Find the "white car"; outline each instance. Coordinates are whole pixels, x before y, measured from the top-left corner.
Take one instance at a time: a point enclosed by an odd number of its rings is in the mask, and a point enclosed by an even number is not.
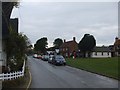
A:
[[[38,56],[39,55],[35,54],[34,53],[33,58],[37,58]]]
[[[52,63],[52,59],[54,55],[50,55],[48,61],[48,63]]]

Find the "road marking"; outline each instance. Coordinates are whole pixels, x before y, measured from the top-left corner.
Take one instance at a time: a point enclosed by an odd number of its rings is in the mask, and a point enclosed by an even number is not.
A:
[[[28,90],[29,87],[30,89],[31,80],[32,82],[32,77],[29,69],[28,68],[29,72],[30,78],[27,88],[25,89]]]

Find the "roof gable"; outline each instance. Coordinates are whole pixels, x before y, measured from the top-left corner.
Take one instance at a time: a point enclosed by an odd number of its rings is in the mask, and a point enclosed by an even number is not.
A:
[[[107,46],[101,46],[103,47],[96,46],[93,50],[93,51],[98,52],[109,52],[110,50],[111,49]]]
[[[68,47],[75,44],[79,44],[75,41],[67,41],[69,42],[64,42],[60,47],[60,48],[64,47]]]
[[[117,39],[114,44],[115,45],[120,45],[120,39]]]

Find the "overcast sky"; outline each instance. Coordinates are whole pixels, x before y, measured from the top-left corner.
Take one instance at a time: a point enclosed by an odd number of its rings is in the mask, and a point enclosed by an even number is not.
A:
[[[57,38],[66,39],[66,41],[72,40],[74,36],[75,38],[76,36],[76,41],[79,42],[84,35],[85,34],[87,33],[93,35],[95,38],[98,46],[99,45],[109,45],[113,44],[116,36],[118,36],[118,3],[116,2],[21,2],[19,8],[13,10],[12,17],[18,17],[19,19],[19,31],[22,32],[28,36],[32,43],[33,44],[39,39],[43,37],[47,37],[48,39],[49,46],[52,46],[53,41]]]

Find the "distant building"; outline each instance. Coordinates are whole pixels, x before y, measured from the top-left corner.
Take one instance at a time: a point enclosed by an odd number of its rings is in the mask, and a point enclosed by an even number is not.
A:
[[[95,47],[92,54],[92,57],[113,57],[120,56],[120,39],[117,37],[116,36],[114,44],[109,46],[110,47],[103,46],[105,47]]]
[[[73,40],[65,42],[67,41],[65,39],[64,42],[60,47],[60,52],[64,57],[68,57],[72,55],[74,52],[78,51],[78,43],[76,41],[75,37],[73,37]]]
[[[103,47],[98,46],[100,47],[96,46],[93,50],[91,56],[91,57],[96,58],[100,58],[111,57],[111,50],[109,46],[101,46]]]
[[[120,56],[120,39],[116,37],[115,40],[113,47],[115,57],[116,56]]]

